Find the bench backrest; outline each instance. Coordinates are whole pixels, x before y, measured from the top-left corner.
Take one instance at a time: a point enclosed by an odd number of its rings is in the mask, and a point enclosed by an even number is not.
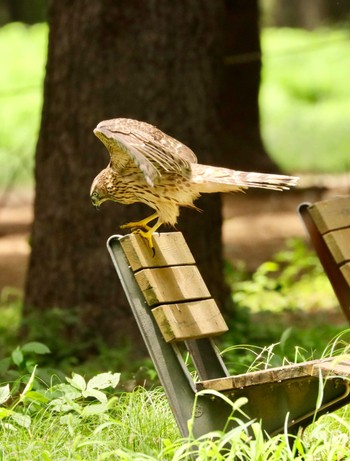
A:
[[[212,338],[229,330],[216,303],[210,294],[195,263],[194,259],[181,232],[172,232],[153,235],[154,253],[148,246],[146,240],[137,234],[131,234],[124,236],[114,236],[108,241],[108,246],[116,267],[119,272],[124,265],[120,263],[122,255],[126,259],[133,276],[131,280],[126,270],[124,274],[119,273],[121,280],[128,280],[124,285],[126,293],[129,293],[129,301],[136,319],[140,317],[139,326],[144,333],[147,324],[157,336],[159,331],[163,341],[173,348],[180,362],[182,362],[181,348],[180,344],[185,346],[200,379],[211,379],[227,376],[228,372]],[[146,344],[149,339],[145,333],[144,337]],[[150,354],[154,348],[151,344],[149,348]],[[142,309],[138,304],[143,300]],[[160,342],[159,347],[165,350]],[[150,312],[152,318],[147,318]],[[187,365],[180,363],[182,367]]]
[[[154,238],[155,251],[153,256],[152,251],[146,247],[145,251],[146,242],[142,237],[136,234],[130,234],[121,240],[121,246],[129,262],[139,287],[143,294],[148,307],[151,309],[166,342],[182,341],[214,336],[226,332],[228,328],[197,267],[194,259],[181,233],[177,232],[166,234],[156,234]]]
[[[330,199],[312,204],[303,204],[299,207],[299,211],[307,229],[314,247],[329,279],[345,315],[350,323],[350,196],[344,196]]]

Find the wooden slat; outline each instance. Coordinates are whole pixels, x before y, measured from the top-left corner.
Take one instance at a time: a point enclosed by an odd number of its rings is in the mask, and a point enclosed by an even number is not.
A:
[[[343,197],[338,197],[320,202],[317,202],[309,207],[309,212],[321,234],[323,234],[329,231],[350,226],[350,196],[345,196]]]
[[[341,264],[347,261],[350,261],[350,228],[342,229],[333,231],[324,235],[323,237],[331,253],[337,264]]]
[[[340,356],[320,360],[316,360],[293,365],[257,371],[239,375],[211,380],[202,381],[197,384],[197,390],[210,389],[220,391],[228,391],[266,383],[282,382],[286,380],[303,377],[319,377],[320,373],[325,380],[327,377],[336,376],[347,378],[350,376],[350,361],[349,356],[345,357]]]
[[[142,268],[159,267],[174,265],[195,264],[194,259],[183,237],[182,233],[178,232],[153,234],[154,251],[150,249],[146,240],[141,235],[135,234],[130,234],[121,239],[121,245],[133,271],[136,271]]]
[[[310,372],[313,376],[318,377],[320,372],[324,378],[331,376],[337,376],[346,378],[350,376],[350,356],[340,356],[338,357],[333,357],[324,361],[321,361],[311,366]]]
[[[193,339],[212,336],[224,333],[228,328],[214,300],[209,298],[208,300],[204,300],[186,303],[166,305],[158,306],[152,310],[158,325],[166,342]]]
[[[187,300],[210,298],[210,294],[196,266],[179,266],[159,268],[149,269],[143,269],[135,274],[135,278],[139,286],[145,297],[147,304],[151,307],[158,304],[177,302]]]
[[[340,269],[345,279],[349,286],[350,286],[350,262],[348,262],[340,267]],[[349,306],[350,308],[350,305]]]
[[[305,366],[310,362],[304,362],[304,363],[257,371],[239,375],[228,377],[202,381],[197,384],[197,390],[210,389],[218,391],[227,391],[262,384],[279,382],[290,379],[310,376],[309,369]],[[318,361],[313,361],[312,364]]]

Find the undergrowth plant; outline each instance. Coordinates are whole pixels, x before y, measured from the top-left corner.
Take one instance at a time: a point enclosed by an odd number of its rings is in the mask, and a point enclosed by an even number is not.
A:
[[[238,269],[228,268],[227,277],[232,289],[233,301],[238,308],[246,307],[255,312],[266,310],[277,312],[285,310],[303,310],[307,312],[313,309],[325,309],[333,308],[336,303],[333,291],[316,254],[308,247],[302,239],[294,238],[287,241],[284,249],[275,254],[272,260],[262,263],[255,272],[249,276],[240,265]]]
[[[18,460],[37,459],[51,460],[82,459],[100,460],[109,459],[120,459],[118,452],[141,452],[155,455],[161,451],[164,439],[170,435],[178,437],[178,433],[164,395],[159,389],[152,390],[136,389],[132,393],[117,391],[115,387],[119,384],[120,373],[101,373],[88,380],[76,372],[62,382],[49,386],[43,386],[37,375],[36,365],[23,389],[13,391],[9,383],[0,386],[0,453],[1,459],[14,459]]]
[[[233,401],[213,390],[199,391],[188,426],[189,436],[184,438],[180,435],[166,397],[161,388],[147,389],[137,386],[131,393],[120,390],[120,372],[102,372],[89,379],[74,371],[69,378],[53,372],[50,379],[42,380],[42,370],[34,363],[37,358],[50,352],[43,343],[28,343],[14,349],[7,360],[7,369],[14,372],[12,381],[7,382],[0,371],[0,459],[21,461],[34,460],[54,461],[77,460],[85,461],[124,460],[182,461],[192,459],[200,461],[249,461],[253,460],[264,461],[296,460],[317,461],[350,459],[350,412],[346,407],[335,413],[322,417],[303,432],[293,436],[289,435],[286,423],[284,433],[274,437],[267,437],[259,421],[249,420],[244,410],[247,399],[243,398]],[[196,414],[196,405],[203,397],[222,399],[232,408],[231,414],[221,431],[215,431],[195,438],[192,431]],[[249,346],[250,351],[254,353],[255,359],[249,368],[250,371],[274,366],[275,355],[279,353],[277,344],[262,348]],[[324,352],[323,357],[350,355],[346,332],[333,339]],[[323,384],[320,380],[318,407],[322,401]],[[299,362],[303,358],[297,353],[294,360]],[[284,364],[290,363],[286,358]]]
[[[292,362],[303,361],[320,357],[329,341],[349,327],[339,307],[339,315],[335,314],[338,304],[328,279],[315,253],[300,239],[290,239],[283,250],[279,251],[271,260],[264,263],[252,274],[248,273],[239,261],[235,267],[226,265],[226,278],[232,290],[234,310],[228,320],[230,331],[224,335],[223,346],[225,350],[225,358],[228,362],[232,373],[244,372],[254,364],[258,364],[271,354],[269,361],[270,365],[277,366],[283,365],[285,360]],[[348,330],[343,337],[349,337]]]
[[[108,460],[143,461],[183,461],[191,459],[201,461],[267,461],[296,460],[301,461],[344,460],[350,457],[349,438],[350,430],[349,411],[346,407],[336,413],[322,417],[304,432],[294,436],[289,435],[286,424],[284,433],[274,437],[267,437],[259,421],[248,420],[243,410],[247,400],[242,398],[232,402],[223,395],[214,391],[201,391],[196,398],[210,397],[223,398],[233,411],[227,422],[232,424],[232,429],[225,428],[195,438],[191,433],[196,412],[194,406],[192,418],[188,422],[189,436],[184,438],[180,436],[162,389],[147,390],[140,387],[129,393],[116,391],[120,374],[109,372],[99,374],[87,381],[83,376],[75,373],[63,382],[36,390],[36,366],[22,391],[13,395],[9,383],[0,387],[0,459],[21,461],[32,460],[57,461],[65,460],[98,461]]]

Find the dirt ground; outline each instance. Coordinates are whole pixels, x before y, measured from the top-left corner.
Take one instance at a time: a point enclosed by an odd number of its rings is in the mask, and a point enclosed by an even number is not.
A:
[[[224,205],[223,209],[224,217],[223,236],[225,257],[232,261],[243,260],[246,264],[248,269],[253,270],[262,262],[269,259],[277,251],[282,248],[286,239],[293,237],[305,237],[305,231],[296,210],[299,204],[303,202],[312,202],[336,195],[349,193],[350,180],[349,176],[333,178],[323,177],[303,178],[300,189],[281,193],[277,192],[257,193],[249,190],[246,194],[226,194],[224,198]],[[29,254],[28,240],[33,214],[32,206],[34,193],[30,190],[13,190],[0,193],[0,294],[4,288],[11,287],[22,290],[24,286],[25,276]]]

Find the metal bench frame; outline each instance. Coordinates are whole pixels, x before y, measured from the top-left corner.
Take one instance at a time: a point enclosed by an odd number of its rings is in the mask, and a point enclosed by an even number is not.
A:
[[[199,381],[195,382],[193,376],[189,371],[176,341],[166,342],[150,309],[146,304],[145,297],[139,286],[121,245],[121,241],[129,236],[114,235],[109,238],[107,246],[116,270],[145,343],[169,402],[182,435],[187,436],[190,432],[196,437],[215,430],[230,429],[236,425],[234,418],[227,422],[232,414],[232,406],[223,399],[210,393],[210,389],[218,391],[233,401],[245,396],[249,401],[243,408],[249,419],[261,421],[264,429],[268,434],[273,435],[284,432],[288,428],[288,434],[296,433],[299,428],[307,426],[317,417],[327,412],[332,411],[350,402],[350,386],[347,378],[350,374],[350,361],[347,357],[326,359],[244,374],[230,377],[226,367],[214,343],[212,338],[189,339],[184,342],[198,374]],[[322,378],[323,394],[322,403],[317,407],[320,384]],[[194,416],[191,432],[187,422]],[[167,234],[161,234],[163,240]]]

